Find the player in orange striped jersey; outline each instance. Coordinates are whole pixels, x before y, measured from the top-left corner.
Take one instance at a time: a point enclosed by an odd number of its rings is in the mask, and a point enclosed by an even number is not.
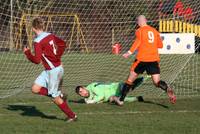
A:
[[[137,24],[138,24],[140,28],[136,31],[136,39],[129,51],[124,54],[122,57],[127,58],[137,50],[136,60],[135,61],[132,65],[130,70],[130,74],[122,90],[122,93],[121,97],[115,100],[118,105],[123,105],[123,102],[126,95],[129,91],[132,85],[132,84],[138,76],[138,75],[143,73],[144,71],[148,72],[146,73],[152,76],[151,77],[155,86],[160,88],[164,90],[168,95],[172,104],[176,102],[176,96],[175,96],[173,91],[168,85],[165,81],[160,80],[160,72],[159,63],[160,59],[158,51],[158,48],[162,48],[163,46],[160,34],[156,29],[148,25],[145,16],[141,15],[137,18]]]

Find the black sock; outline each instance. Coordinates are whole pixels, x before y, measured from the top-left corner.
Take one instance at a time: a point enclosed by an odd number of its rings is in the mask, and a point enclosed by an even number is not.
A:
[[[123,85],[122,92],[120,97],[120,101],[124,101],[125,98],[131,87],[131,85],[126,83]]]
[[[144,79],[145,78],[142,77],[138,78],[134,81],[132,86],[131,87],[132,91],[140,85],[144,80]]]
[[[165,91],[166,92],[167,92],[168,86],[166,82],[161,80],[161,81],[158,82],[158,87]]]

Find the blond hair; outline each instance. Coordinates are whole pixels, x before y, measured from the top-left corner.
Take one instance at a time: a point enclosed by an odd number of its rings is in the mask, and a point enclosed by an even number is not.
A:
[[[32,27],[36,29],[37,30],[43,30],[44,28],[44,22],[42,18],[36,17],[38,18],[34,18],[32,22]]]

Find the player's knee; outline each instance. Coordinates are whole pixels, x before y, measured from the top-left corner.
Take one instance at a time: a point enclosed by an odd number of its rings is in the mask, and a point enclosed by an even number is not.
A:
[[[31,89],[32,93],[36,94],[40,92],[41,87],[37,86],[38,85],[33,85]]]
[[[153,80],[153,84],[157,87],[159,87],[159,82],[154,82]]]
[[[138,74],[133,71],[131,71],[128,78],[128,81],[132,83],[138,76]]]
[[[157,87],[159,87],[160,81],[161,80],[157,80],[153,79],[153,84]]]

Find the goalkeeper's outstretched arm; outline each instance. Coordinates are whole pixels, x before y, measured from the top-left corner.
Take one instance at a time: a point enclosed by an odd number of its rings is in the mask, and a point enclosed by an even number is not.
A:
[[[104,98],[104,96],[94,96],[92,99],[88,98],[90,99],[85,98],[85,103],[88,104],[94,104],[103,102]]]

